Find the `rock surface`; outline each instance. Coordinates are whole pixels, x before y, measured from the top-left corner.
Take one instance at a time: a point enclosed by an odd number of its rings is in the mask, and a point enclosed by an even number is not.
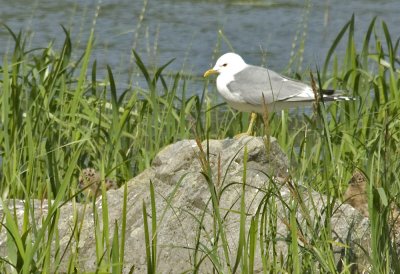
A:
[[[214,217],[209,185],[213,186],[218,194],[220,214],[224,220],[223,225],[229,247],[231,264],[234,264],[239,237],[240,223],[240,206],[243,193],[244,147],[246,146],[248,154],[245,193],[246,217],[246,232],[253,217],[268,216],[264,221],[268,222],[266,233],[270,236],[274,236],[274,242],[270,244],[268,252],[272,253],[272,244],[279,257],[281,251],[284,255],[290,244],[290,216],[294,214],[297,220],[299,246],[306,250],[315,237],[312,233],[318,225],[323,224],[327,207],[327,199],[322,195],[291,182],[287,178],[288,160],[280,148],[276,141],[272,140],[267,154],[264,139],[246,136],[239,139],[212,140],[202,143],[202,151],[194,140],[184,140],[168,146],[159,153],[154,160],[152,166],[127,183],[127,214],[124,273],[127,273],[133,265],[136,273],[146,273],[147,269],[144,235],[143,202],[146,206],[149,224],[151,228],[151,222],[150,181],[154,186],[157,217],[157,273],[192,273],[195,264],[201,262],[198,273],[212,273],[213,264],[206,253],[215,247],[220,259],[224,259],[221,236],[216,239]],[[348,204],[334,204],[331,220],[332,237],[334,241],[348,245],[360,270],[368,267],[366,255],[357,246],[361,244],[368,251],[368,220]],[[83,220],[79,243],[72,241],[71,246],[78,245],[81,256],[79,256],[80,271],[96,271],[96,244],[94,234],[94,226],[93,209],[83,205],[67,203],[61,209],[58,227],[61,247],[65,247],[70,240],[74,221],[73,209],[77,211]],[[124,187],[107,192],[108,215],[111,238],[116,223],[121,230],[122,203],[124,195]],[[344,244],[333,244],[332,248],[338,253],[334,261],[341,268],[341,257],[344,252]],[[47,206],[35,200],[37,219],[46,214]],[[258,243],[254,269],[256,274],[262,270],[260,251]],[[0,234],[0,251],[3,257],[6,251],[5,234],[3,229]],[[101,228],[102,214],[102,202],[101,197],[96,203],[96,210]],[[68,263],[68,252],[59,270],[65,270]],[[23,214],[23,201],[20,205],[19,214]],[[209,166],[210,175],[207,180],[205,174]]]

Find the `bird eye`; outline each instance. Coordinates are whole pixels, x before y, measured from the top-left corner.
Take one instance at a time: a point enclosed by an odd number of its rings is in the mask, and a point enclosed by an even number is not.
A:
[[[221,66],[226,67],[227,65],[227,63],[225,63]]]

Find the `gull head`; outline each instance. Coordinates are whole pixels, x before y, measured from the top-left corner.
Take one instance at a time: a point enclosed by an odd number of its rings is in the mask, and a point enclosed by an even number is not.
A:
[[[237,54],[233,53],[227,53],[223,55],[217,60],[217,61],[215,65],[212,69],[208,70],[204,73],[204,77],[206,77],[212,74],[229,74],[233,75],[244,69],[247,65],[243,59],[242,58],[242,57]]]

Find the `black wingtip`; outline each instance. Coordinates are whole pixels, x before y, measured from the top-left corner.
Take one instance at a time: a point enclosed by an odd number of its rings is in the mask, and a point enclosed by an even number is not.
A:
[[[336,91],[337,90],[331,89],[327,90],[322,90],[323,95],[333,95]]]

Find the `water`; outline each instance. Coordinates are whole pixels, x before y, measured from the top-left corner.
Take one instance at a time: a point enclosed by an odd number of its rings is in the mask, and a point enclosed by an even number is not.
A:
[[[130,51],[134,47],[148,65],[160,65],[175,57],[177,59],[166,69],[171,72],[181,71],[200,77],[205,70],[212,66],[219,54],[230,51],[229,46],[223,40],[216,54],[216,46],[221,37],[218,33],[220,29],[236,51],[249,63],[257,65],[265,64],[277,71],[285,71],[291,57],[293,42],[298,32],[296,46],[306,32],[303,58],[300,66],[291,66],[295,71],[322,64],[329,47],[339,31],[354,13],[356,20],[356,40],[360,45],[366,29],[374,16],[379,16],[378,20],[386,20],[394,40],[400,36],[400,1],[396,0],[379,1],[373,0],[313,0],[307,1],[283,0],[230,1],[192,0],[111,0],[95,1],[65,0],[61,1],[45,0],[0,0],[1,10],[1,22],[7,25],[17,32],[21,29],[29,36],[30,47],[46,47],[52,40],[59,48],[64,39],[61,24],[70,30],[75,52],[77,56],[84,49],[95,17],[95,47],[93,57],[99,62],[98,72],[105,73],[105,64],[111,65],[119,86],[127,83],[134,66]],[[0,56],[12,50],[12,42],[5,28],[0,28]]]

